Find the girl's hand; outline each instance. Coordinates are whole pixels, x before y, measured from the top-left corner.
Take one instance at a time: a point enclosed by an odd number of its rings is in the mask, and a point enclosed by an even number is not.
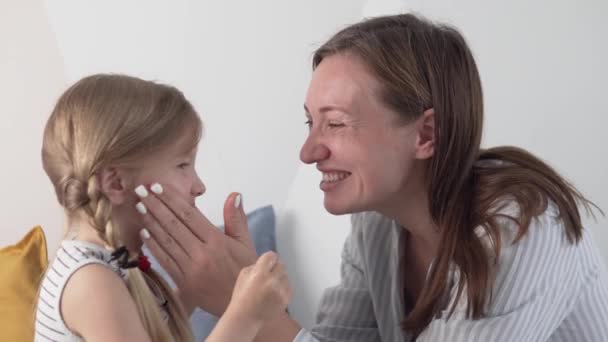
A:
[[[255,264],[244,268],[239,274],[230,303],[227,310],[230,316],[239,317],[242,323],[250,323],[255,326],[260,326],[265,322],[274,318],[281,313],[284,313],[289,302],[292,292],[284,266],[279,260],[277,254],[273,252],[268,252],[259,257]]]

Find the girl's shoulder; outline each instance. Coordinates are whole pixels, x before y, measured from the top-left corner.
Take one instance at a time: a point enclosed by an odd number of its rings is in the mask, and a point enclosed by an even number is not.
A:
[[[61,341],[82,341],[79,337],[68,328],[70,319],[79,315],[85,315],[87,308],[99,306],[98,300],[112,298],[117,292],[128,291],[124,283],[124,272],[111,261],[111,253],[100,246],[87,242],[75,240],[63,240],[54,259],[50,264],[41,282],[38,299],[36,315],[36,334],[40,337]]]

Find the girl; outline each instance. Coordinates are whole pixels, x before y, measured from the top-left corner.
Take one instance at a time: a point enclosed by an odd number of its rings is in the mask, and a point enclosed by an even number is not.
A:
[[[55,189],[58,201],[65,210],[68,232],[41,284],[36,315],[36,341],[191,341],[193,337],[187,319],[192,310],[190,298],[173,291],[149,265],[141,250],[142,242],[138,233],[142,226],[141,217],[132,211],[145,188],[134,189],[137,184],[150,184],[151,179],[160,180],[178,190],[181,196],[194,207],[196,198],[206,191],[194,168],[197,147],[202,131],[202,123],[194,108],[176,88],[127,76],[113,75],[94,75],[78,81],[61,96],[46,125],[42,151],[43,166]],[[262,321],[285,309],[289,295],[289,288],[283,268],[274,254],[265,254],[254,265],[244,270],[237,281],[232,301],[208,341],[247,341],[254,338]],[[233,201],[240,203],[240,194]],[[239,329],[233,329],[237,321]]]

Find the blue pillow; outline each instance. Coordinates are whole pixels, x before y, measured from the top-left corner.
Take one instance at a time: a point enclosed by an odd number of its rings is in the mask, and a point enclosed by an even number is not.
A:
[[[271,205],[259,208],[247,214],[247,218],[250,234],[255,245],[257,254],[260,255],[268,251],[276,251],[275,224],[275,213]],[[191,327],[196,341],[201,341],[205,340],[212,330],[219,319],[211,314],[206,312],[200,308],[196,308],[190,318]],[[149,251],[145,250],[143,251],[149,258],[153,268],[173,287],[176,286],[167,273],[159,264]]]

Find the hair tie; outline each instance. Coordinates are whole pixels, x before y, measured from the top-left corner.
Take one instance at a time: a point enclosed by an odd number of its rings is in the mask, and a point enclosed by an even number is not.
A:
[[[147,256],[143,255],[139,255],[138,260],[138,268],[145,273],[147,273],[151,267],[151,264]]]
[[[131,261],[129,257],[129,252],[126,246],[121,246],[114,251],[111,255],[110,262],[116,261],[119,268],[126,269],[137,267],[143,272],[148,272],[151,267],[151,264],[148,258],[144,255],[139,255],[137,259]]]

